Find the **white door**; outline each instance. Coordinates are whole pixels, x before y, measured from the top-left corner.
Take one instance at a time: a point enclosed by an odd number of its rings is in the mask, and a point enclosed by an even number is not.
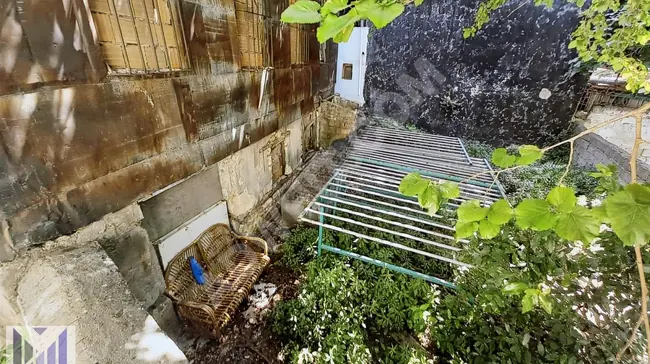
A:
[[[335,92],[339,94],[342,98],[359,103],[360,105],[364,105],[363,91],[365,79],[366,62],[366,58],[369,28],[367,27],[355,27],[348,42],[338,44],[337,68],[336,75]]]

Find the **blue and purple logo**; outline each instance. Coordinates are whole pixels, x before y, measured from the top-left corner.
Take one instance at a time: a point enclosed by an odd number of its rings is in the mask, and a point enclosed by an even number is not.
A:
[[[72,326],[42,326],[38,327],[8,326],[6,330],[8,364],[75,364],[75,328]]]

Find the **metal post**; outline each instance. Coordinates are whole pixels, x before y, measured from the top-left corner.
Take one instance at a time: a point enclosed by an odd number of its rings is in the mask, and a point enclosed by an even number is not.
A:
[[[317,252],[318,256],[321,256],[322,243],[323,233],[323,229],[324,217],[323,212],[324,208],[320,206],[320,212],[319,221],[321,224],[319,227],[318,243],[318,247]]]
[[[470,157],[467,152],[463,144],[461,139],[459,138],[458,137],[458,141],[461,148],[464,154],[467,159],[468,163],[470,166],[473,165],[473,164]]]

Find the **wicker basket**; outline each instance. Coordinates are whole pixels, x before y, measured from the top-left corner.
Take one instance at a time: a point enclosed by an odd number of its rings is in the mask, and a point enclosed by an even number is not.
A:
[[[221,327],[227,323],[259,277],[269,261],[267,243],[260,238],[236,236],[226,224],[215,224],[205,231],[187,247],[174,257],[169,264],[165,273],[166,293],[173,301],[180,317],[188,321],[202,331],[218,334]],[[193,277],[189,261],[192,255],[204,268],[205,284],[199,286]]]

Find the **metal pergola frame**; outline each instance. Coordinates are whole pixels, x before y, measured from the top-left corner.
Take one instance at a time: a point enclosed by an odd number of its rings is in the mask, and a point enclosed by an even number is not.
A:
[[[454,289],[454,284],[439,278],[332,246],[323,242],[323,230],[328,229],[387,246],[445,262],[456,266],[470,268],[471,266],[454,258],[453,254],[462,250],[454,238],[454,219],[438,213],[431,216],[421,208],[416,198],[399,194],[398,187],[405,174],[416,172],[426,178],[459,183],[461,193],[459,198],[450,200],[442,209],[453,210],[466,200],[477,199],[487,206],[506,195],[487,161],[469,156],[461,140],[456,138],[410,131],[375,127],[368,127],[361,130],[352,143],[346,159],[336,168],[332,176],[300,215],[299,220],[319,227],[318,254],[328,251],[382,267]],[[354,226],[404,239],[422,246],[416,248],[375,236],[354,231]],[[368,222],[384,223],[386,227],[378,226]],[[435,249],[438,253],[426,251],[424,247]],[[346,227],[336,226],[334,222],[345,223]],[[461,244],[468,241],[460,240]]]

